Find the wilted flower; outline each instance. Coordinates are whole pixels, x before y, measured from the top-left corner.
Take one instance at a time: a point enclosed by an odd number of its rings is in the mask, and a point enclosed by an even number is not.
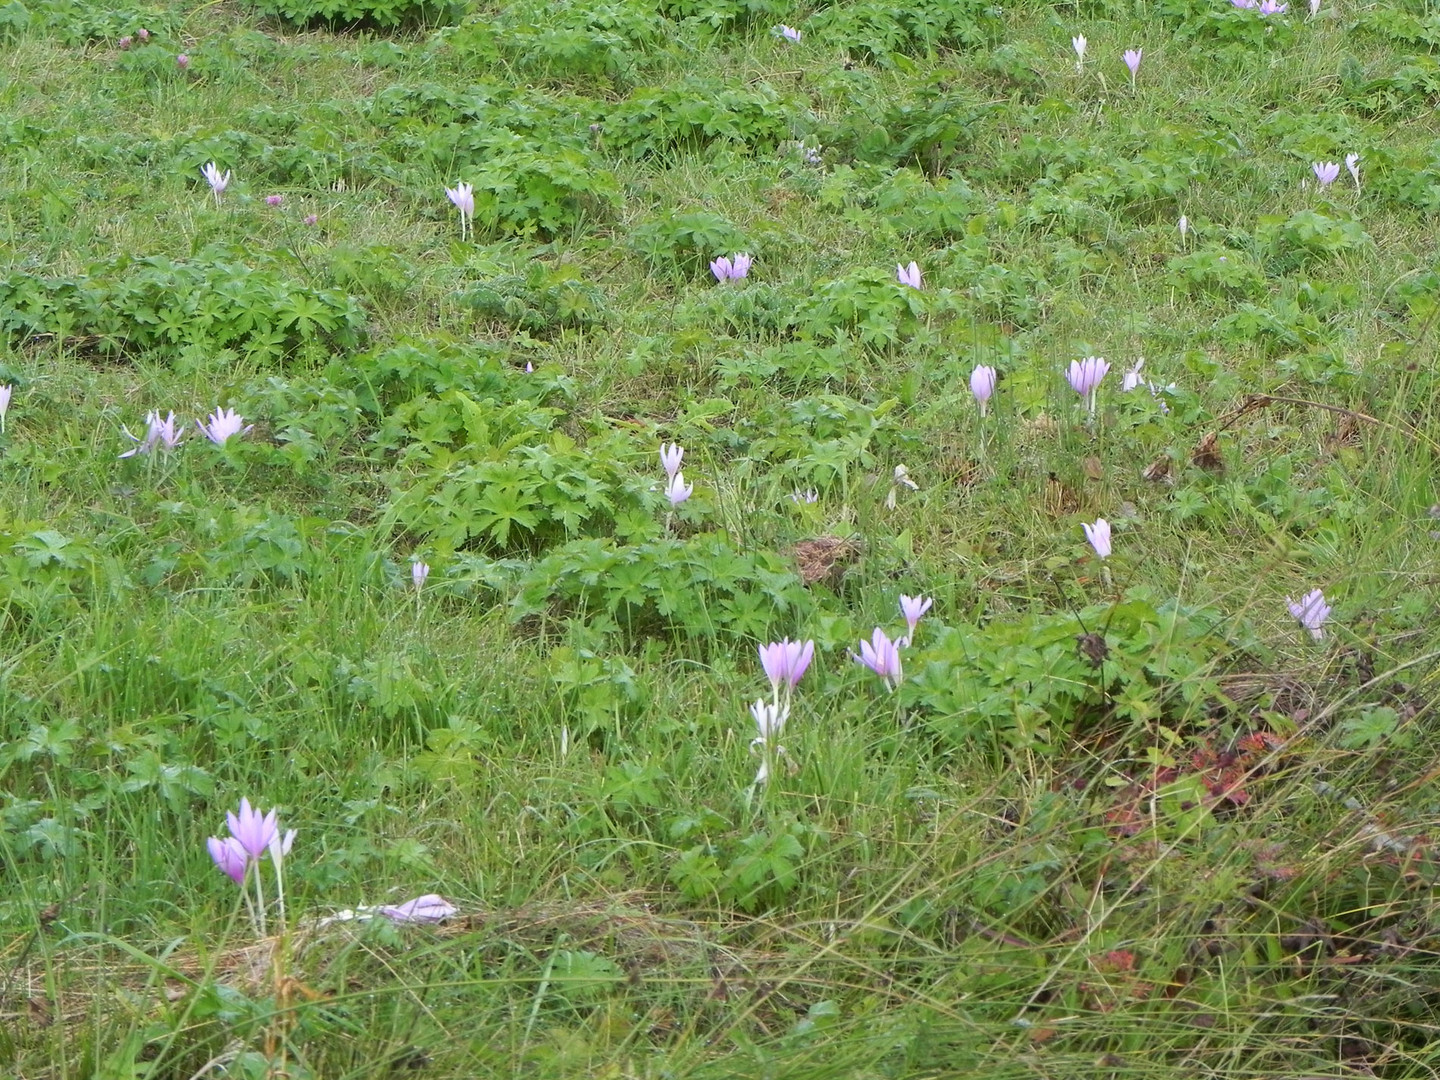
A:
[[[1067,380],[1074,391],[1086,400],[1091,413],[1095,413],[1097,389],[1109,369],[1109,363],[1102,357],[1091,357],[1076,361],[1072,361],[1066,373]]]
[[[207,839],[207,848],[216,865],[237,884],[243,884],[244,876],[249,864],[250,858],[246,850],[235,837],[218,838],[212,836]]]
[[[182,53],[176,56],[176,65],[182,71],[187,70],[190,64],[190,59],[188,54]]]
[[[232,410],[220,408],[210,416],[208,425],[196,420],[197,428],[215,445],[224,446],[231,437],[250,431],[253,425],[244,426],[244,418]]]
[[[399,905],[385,905],[378,907],[377,912],[397,923],[435,923],[455,915],[458,909],[436,894],[425,894]]]
[[[277,207],[283,205],[283,195],[277,194],[273,194],[265,197],[265,203],[271,207]]]
[[[249,856],[257,859],[268,851],[278,834],[277,817],[279,811],[271,810],[267,816],[252,808],[247,799],[242,797],[239,813],[227,812],[227,825],[232,836]]]
[[[1094,524],[1082,523],[1082,527],[1087,538],[1098,555],[1102,560],[1108,558],[1112,553],[1110,524],[1104,519],[1100,517]]]
[[[1331,613],[1331,608],[1326,602],[1322,591],[1318,588],[1304,595],[1298,603],[1286,598],[1289,611],[1311,635],[1314,640],[1319,641],[1323,639],[1323,625]]]
[[[138,445],[119,455],[121,459],[143,454],[148,454],[161,444],[167,449],[174,449],[180,441],[183,433],[183,428],[177,429],[173,410],[162,420],[158,411],[150,411],[146,417],[147,428],[144,438],[136,437],[122,425],[122,433]]]
[[[757,647],[762,666],[772,687],[772,694],[778,702],[782,686],[788,692],[794,689],[812,661],[814,653],[814,643],[812,639],[803,642],[784,640]]]
[[[1338,178],[1340,167],[1336,162],[1317,162],[1311,166],[1321,188],[1325,187],[1332,183]]]
[[[1132,86],[1138,73],[1142,58],[1143,49],[1133,49],[1127,50],[1123,53],[1123,60],[1130,72],[1132,82]]]
[[[908,266],[897,264],[897,279],[902,284],[918,290],[922,289],[922,275],[917,263],[912,260]]]
[[[681,468],[681,464],[685,451],[677,444],[670,444],[662,444],[659,451],[661,463],[668,478],[673,478]]]
[[[898,491],[903,487],[912,490],[919,490],[918,486],[909,476],[907,467],[902,464],[897,464],[894,469],[891,486],[888,492],[885,502],[887,509],[893,510],[896,506]]]
[[[416,558],[412,563],[412,583],[417,592],[423,589],[431,569],[428,564]]]
[[[665,493],[673,508],[678,506],[689,498],[693,491],[693,484],[687,486],[684,481],[683,471],[677,470],[674,475],[669,478]]]
[[[753,259],[748,253],[738,253],[731,257],[720,256],[710,262],[710,268],[717,281],[738,280],[746,278]]]
[[[860,640],[860,654],[853,657],[884,679],[892,691],[899,686],[902,676],[901,660],[899,654],[900,642],[890,640],[881,627],[875,627],[870,641]]]
[[[910,597],[902,594],[899,599],[899,603],[902,615],[906,621],[908,629],[904,644],[909,646],[920,618],[932,607],[933,599],[923,596]]]
[[[798,43],[802,37],[802,31],[784,24],[780,24],[776,29],[776,33],[784,39],[792,43]]]
[[[222,176],[216,163],[212,161],[201,167],[202,175],[210,186],[218,205],[221,195],[231,180],[231,173],[228,169]]]
[[[995,368],[987,365],[977,365],[972,372],[970,379],[970,386],[973,395],[979,406],[982,417],[986,414],[989,400],[994,392],[997,379],[997,373]]]
[[[1358,164],[1361,156],[1357,153],[1351,153],[1346,155],[1345,160],[1345,164],[1358,190],[1361,185]]]
[[[1084,35],[1078,35],[1072,38],[1072,46],[1077,56],[1077,71],[1083,72],[1083,65],[1087,44],[1087,40]]]
[[[465,182],[461,182],[453,189],[446,187],[444,192],[460,212],[462,227],[461,231],[463,241],[474,215],[474,203],[473,188],[471,184]]]

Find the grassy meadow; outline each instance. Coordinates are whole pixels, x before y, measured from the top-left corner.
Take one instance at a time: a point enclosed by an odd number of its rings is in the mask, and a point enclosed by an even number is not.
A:
[[[817,0],[579,0],[484,2],[11,0],[0,14],[0,859],[0,1074],[27,1080],[379,1080],[399,1076],[711,1080],[1433,1078],[1440,1069],[1440,857],[1437,853],[1440,521],[1440,8],[1425,0],[1238,6],[1230,0]],[[811,641],[809,668],[771,687],[760,646]],[[278,819],[226,826],[243,799]],[[684,449],[672,482],[660,447]]]

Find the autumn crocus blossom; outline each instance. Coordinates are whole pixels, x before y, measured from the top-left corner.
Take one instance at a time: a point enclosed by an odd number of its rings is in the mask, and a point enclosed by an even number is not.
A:
[[[417,592],[423,590],[426,581],[430,572],[430,568],[428,564],[416,558],[412,564],[412,584]]]
[[[731,257],[720,256],[710,262],[710,268],[717,281],[727,281],[740,280],[746,278],[753,261],[752,256],[746,253],[738,253]]]
[[[215,864],[238,885],[243,884],[244,876],[249,864],[250,858],[246,850],[235,837],[218,838],[212,836],[207,839],[207,848]]]
[[[232,836],[250,857],[258,858],[268,850],[279,834],[277,821],[278,811],[272,809],[268,814],[263,814],[252,807],[247,798],[242,798],[238,812],[226,812],[227,826]]]
[[[437,894],[425,894],[399,905],[384,905],[375,909],[378,913],[398,923],[436,923],[455,915],[458,909]]]
[[[222,176],[216,163],[212,161],[201,167],[202,175],[211,188],[218,206],[221,195],[229,184],[231,177],[231,170],[226,170]]]
[[[1311,635],[1314,640],[1319,641],[1324,638],[1323,625],[1331,613],[1331,607],[1327,604],[1322,590],[1318,588],[1304,595],[1298,603],[1287,597],[1287,605],[1291,614]]]
[[[970,379],[970,386],[973,395],[978,405],[982,416],[986,415],[989,401],[994,392],[997,379],[997,373],[995,368],[987,365],[977,365],[972,372]]]
[[[1143,50],[1139,49],[1126,50],[1123,54],[1123,60],[1130,72],[1131,80],[1133,85],[1138,73],[1142,58]]]
[[[780,24],[775,28],[778,35],[792,44],[798,43],[802,38],[802,31],[784,24]]]
[[[665,492],[673,508],[688,500],[693,492],[693,484],[689,485],[684,483],[683,471],[677,470],[675,474],[669,478]]]
[[[1111,526],[1105,519],[1101,518],[1092,524],[1082,522],[1082,527],[1088,540],[1101,560],[1108,558],[1112,553],[1111,536]]]
[[[1320,187],[1327,187],[1338,178],[1340,167],[1336,162],[1316,162],[1311,166]]]
[[[1361,156],[1357,153],[1350,153],[1345,156],[1345,165],[1351,176],[1358,191],[1361,185],[1358,163]]]
[[[913,597],[902,594],[898,600],[902,615],[907,623],[907,634],[903,641],[904,645],[908,646],[911,642],[920,618],[933,606],[933,599],[921,595]]]
[[[1077,71],[1083,72],[1083,64],[1087,47],[1087,40],[1084,35],[1078,35],[1072,38],[1072,46],[1077,56]]]
[[[9,384],[0,384],[0,432],[4,431],[5,422],[13,391],[13,385]]]
[[[253,425],[245,426],[243,417],[232,410],[220,408],[210,415],[208,424],[196,421],[197,428],[214,444],[223,447],[231,437],[251,431]]]
[[[901,284],[918,290],[922,289],[922,274],[917,262],[912,260],[908,265],[897,264],[897,279]]]
[[[659,453],[662,466],[668,478],[672,478],[680,471],[684,450],[677,444],[661,444]]]
[[[465,239],[468,230],[473,230],[472,223],[474,212],[474,203],[473,188],[471,184],[461,181],[454,189],[448,187],[444,189],[447,196],[459,211],[461,218],[461,240]]]
[[[902,669],[899,651],[901,643],[890,639],[881,627],[875,627],[870,641],[860,640],[860,654],[854,658],[883,679],[892,691],[898,687],[902,678]]]
[[[1067,380],[1072,389],[1085,400],[1092,415],[1095,411],[1097,390],[1110,366],[1104,357],[1092,357],[1077,361],[1072,361],[1066,373]]]
[[[788,693],[794,689],[812,661],[815,647],[813,639],[802,642],[784,639],[757,647],[761,664],[771,685],[773,698],[778,702],[782,688]]]
[[[183,428],[177,430],[175,418],[173,410],[162,420],[158,411],[151,411],[146,416],[147,429],[143,438],[133,435],[126,427],[122,426],[122,433],[137,444],[129,450],[119,455],[121,459],[149,453],[162,445],[167,449],[174,449],[181,440]]]

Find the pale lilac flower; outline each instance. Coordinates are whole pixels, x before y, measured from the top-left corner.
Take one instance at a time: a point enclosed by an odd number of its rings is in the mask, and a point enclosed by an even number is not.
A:
[[[530,374],[534,372],[533,362],[527,360],[526,365],[524,370],[526,374]]]
[[[1092,415],[1095,411],[1098,388],[1110,366],[1104,358],[1091,356],[1071,363],[1066,374],[1067,379],[1073,390],[1085,400]]]
[[[1124,375],[1122,382],[1122,392],[1130,392],[1147,383],[1140,373],[1144,363],[1144,358],[1139,358],[1131,370]]]
[[[142,41],[148,41],[150,34],[147,28],[141,27],[137,32],[137,37]]]
[[[781,24],[775,29],[779,36],[793,44],[798,43],[802,37],[802,31],[784,24]]]
[[[216,163],[212,161],[201,167],[202,175],[210,186],[218,205],[221,195],[229,184],[231,177],[231,171],[227,169],[222,176]]]
[[[661,463],[668,478],[673,478],[680,470],[684,454],[684,450],[677,444],[662,444],[659,451]]]
[[[244,418],[232,410],[218,408],[216,412],[210,415],[208,425],[196,420],[197,428],[213,443],[218,446],[224,446],[231,437],[249,432],[254,425],[244,426]]]
[[[774,642],[757,647],[762,666],[772,687],[772,694],[778,701],[782,685],[788,692],[794,689],[812,661],[814,653],[814,641],[809,639],[803,642],[784,639],[779,642]]]
[[[918,290],[922,289],[922,274],[917,262],[912,260],[908,266],[897,264],[897,278],[899,283]]]
[[[793,491],[789,497],[795,504],[815,504],[818,500],[818,492],[813,488],[802,491],[798,490]]]
[[[1133,85],[1138,73],[1139,68],[1142,60],[1143,49],[1126,50],[1123,54],[1123,60],[1130,72],[1132,84]]]
[[[1345,165],[1351,176],[1358,190],[1361,186],[1360,175],[1358,165],[1360,158],[1359,153],[1351,153],[1346,155],[1345,160]]]
[[[1072,46],[1077,56],[1077,72],[1083,72],[1083,64],[1087,47],[1087,40],[1084,35],[1078,35],[1072,38]]]
[[[758,699],[750,707],[751,714],[755,720],[758,732],[757,738],[753,740],[751,745],[763,744],[768,745],[781,735],[785,724],[788,719],[788,706]]]
[[[280,207],[283,203],[283,195],[279,194],[273,194],[265,197],[265,203],[271,207]]]
[[[173,410],[162,420],[158,411],[151,411],[146,416],[147,429],[143,439],[134,435],[122,425],[122,433],[138,445],[118,456],[123,459],[141,454],[147,454],[162,445],[167,449],[173,450],[179,443],[183,434],[183,428],[177,429]]]
[[[287,830],[282,836],[277,829],[268,846],[268,852],[275,866],[278,874],[284,858],[290,851],[297,834],[296,829]]]
[[[901,661],[899,652],[900,642],[891,640],[880,627],[875,627],[870,641],[860,640],[860,655],[853,657],[885,680],[892,691],[900,684],[902,677]]]
[[[1304,595],[1298,603],[1286,597],[1288,608],[1293,617],[1309,632],[1314,640],[1321,641],[1324,635],[1322,627],[1331,613],[1331,608],[1326,602],[1322,591],[1318,588]]]
[[[118,39],[117,45],[120,50],[127,50],[133,45],[133,38],[129,34]]]
[[[207,839],[207,848],[216,865],[238,885],[243,884],[244,876],[249,864],[250,858],[246,850],[234,836],[223,838],[211,837]]]
[[[1313,17],[1319,14],[1323,0],[1309,0],[1309,5],[1310,15]]]
[[[277,821],[278,811],[272,809],[268,815],[263,815],[257,810],[253,809],[246,798],[242,798],[239,813],[227,812],[227,824],[232,836],[249,856],[257,859],[268,850],[277,837],[278,831]]]
[[[1277,0],[1260,0],[1258,7],[1258,11],[1261,16],[1268,16],[1274,14],[1285,14],[1288,10],[1288,4],[1280,2]]]
[[[182,71],[187,70],[190,64],[190,59],[188,54],[182,53],[176,56],[176,65]]]
[[[9,384],[0,384],[0,432],[4,431],[5,422],[13,391],[13,385]]]
[[[1094,524],[1082,523],[1082,527],[1088,540],[1098,555],[1102,560],[1108,558],[1112,553],[1111,536],[1111,526],[1105,519],[1099,518]]]
[[[457,914],[457,908],[436,894],[425,894],[399,905],[384,905],[376,909],[378,913],[398,923],[436,923]]]
[[[996,387],[997,375],[995,367],[986,365],[977,365],[972,372],[970,379],[970,387],[979,407],[982,416],[986,415],[989,400],[992,396]]]
[[[1312,165],[1312,169],[1321,188],[1325,187],[1331,184],[1338,178],[1340,167],[1336,162],[1317,162]]]
[[[1231,0],[1232,4],[1237,8],[1244,9],[1255,9],[1258,5],[1258,0]]]
[[[471,184],[461,181],[454,189],[448,187],[444,189],[447,196],[460,212],[461,220],[461,238],[464,239],[473,219],[474,211],[474,203],[473,188]]]
[[[1187,237],[1189,229],[1189,223],[1186,215],[1182,214],[1179,219],[1178,223],[1178,227],[1183,244]]]
[[[743,253],[736,253],[733,258],[722,256],[711,261],[710,266],[712,273],[718,281],[739,280],[746,278],[753,260],[749,254]]]
[[[673,508],[677,507],[682,503],[689,499],[693,491],[693,484],[687,486],[684,481],[683,471],[677,470],[675,474],[669,478],[665,493]]]
[[[303,223],[308,226],[314,226],[318,221],[318,215],[313,213],[308,215],[303,219]]]
[[[899,599],[899,603],[902,615],[906,621],[908,630],[903,642],[907,647],[913,638],[914,633],[920,619],[931,607],[933,603],[933,599],[923,596],[910,597],[902,594]]]
[[[417,592],[423,590],[430,571],[429,565],[421,560],[417,559],[412,562],[412,582],[414,587]]]

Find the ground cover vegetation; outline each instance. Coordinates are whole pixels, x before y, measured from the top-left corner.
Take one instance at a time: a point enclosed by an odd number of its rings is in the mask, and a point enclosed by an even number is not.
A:
[[[0,1073],[36,1080],[450,1077],[1432,1077],[1440,1063],[1440,904],[1435,893],[1437,630],[1440,15],[1429,2],[834,0],[795,7],[777,0],[258,0],[203,4],[8,0],[0,15]]]

